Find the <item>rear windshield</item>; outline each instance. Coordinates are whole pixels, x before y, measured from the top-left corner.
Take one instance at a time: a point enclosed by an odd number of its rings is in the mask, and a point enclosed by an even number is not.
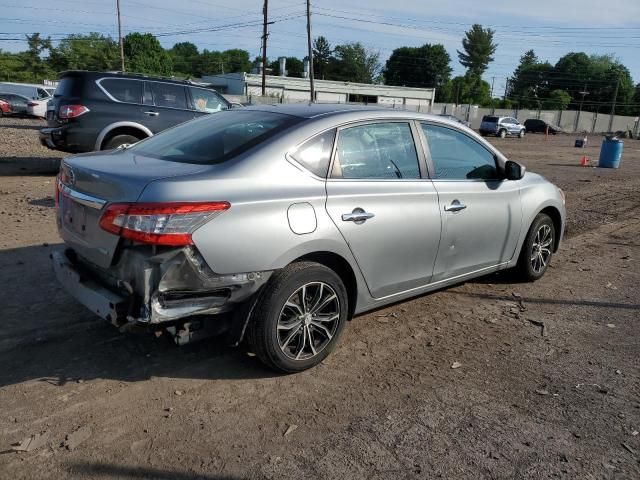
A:
[[[300,121],[298,117],[269,112],[248,110],[229,110],[182,124],[161,133],[131,147],[130,151],[137,154],[170,161],[195,164],[219,164],[251,148]]]
[[[79,96],[79,88],[82,80],[78,77],[72,76],[64,76],[59,82],[55,90],[54,96],[57,97],[63,96],[64,97]]]
[[[482,119],[483,122],[498,122],[498,117],[496,116],[484,116]]]

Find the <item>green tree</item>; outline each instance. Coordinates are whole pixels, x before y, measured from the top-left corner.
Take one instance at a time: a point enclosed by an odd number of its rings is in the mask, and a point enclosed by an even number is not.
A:
[[[248,51],[240,49],[231,49],[222,52],[222,57],[225,73],[238,72],[250,72],[252,64],[250,60],[250,56]]]
[[[379,60],[379,53],[368,51],[361,43],[357,42],[348,44],[336,46],[329,67],[330,74],[330,79],[343,81],[363,83],[373,83],[378,80],[380,74],[381,68]]]
[[[54,73],[47,63],[43,58],[43,53],[50,51],[52,47],[50,37],[42,38],[38,32],[31,35],[25,35],[27,41],[28,47],[27,51],[21,53],[27,74],[32,81],[40,83],[45,79],[53,77]]]
[[[94,32],[86,35],[78,34],[73,34],[68,36],[61,41],[57,47],[51,49],[48,61],[49,65],[57,72],[67,70],[78,69],[99,71],[119,69],[119,53],[118,44],[110,37]]]
[[[175,44],[168,52],[171,57],[173,65],[173,71],[187,77],[193,75],[198,66],[199,58],[200,54],[196,45],[190,42],[181,42]]]
[[[485,29],[480,24],[475,24],[466,32],[462,42],[464,52],[457,51],[460,63],[466,68],[468,72],[477,75],[482,75],[488,67],[488,64],[494,60],[493,56],[498,45],[493,42],[493,38],[495,31],[489,28]]]
[[[31,73],[26,70],[26,65],[24,55],[20,53],[12,53],[0,50],[0,79],[3,81],[12,81],[25,82],[32,81]]]
[[[572,98],[566,91],[559,89],[555,89],[549,93],[547,99],[542,102],[542,108],[546,109],[555,110],[564,110],[568,107],[572,100]]]
[[[328,73],[328,69],[331,61],[332,51],[331,46],[327,39],[323,36],[319,36],[314,40],[313,45],[314,73],[315,78],[324,79]]]
[[[173,70],[171,57],[167,51],[162,47],[156,37],[149,33],[144,34],[135,32],[125,36],[123,40],[124,44],[125,64],[128,71],[139,73],[153,74],[165,76],[170,76]]]
[[[438,44],[434,45],[426,44],[421,47],[402,47],[394,50],[386,63],[384,71],[385,83],[389,85],[439,89],[449,80],[452,70],[449,65],[451,60],[449,55],[443,45]]]
[[[470,104],[484,106],[488,106],[492,104],[490,92],[490,87],[489,83],[485,81],[478,75],[472,73],[468,73],[463,76],[457,76],[443,86],[443,96],[442,101],[449,103]]]

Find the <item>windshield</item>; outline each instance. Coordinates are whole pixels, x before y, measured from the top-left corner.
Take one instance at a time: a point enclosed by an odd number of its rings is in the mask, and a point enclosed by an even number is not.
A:
[[[187,122],[159,134],[131,147],[130,151],[136,154],[175,162],[199,164],[219,164],[257,145],[301,120],[297,117],[270,112],[246,110],[225,111],[193,121]]]

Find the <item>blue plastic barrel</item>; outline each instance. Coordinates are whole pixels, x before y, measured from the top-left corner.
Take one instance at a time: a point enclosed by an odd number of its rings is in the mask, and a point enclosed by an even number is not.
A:
[[[624,142],[616,138],[605,138],[602,143],[599,159],[599,163],[598,166],[602,168],[619,168],[621,160]]]

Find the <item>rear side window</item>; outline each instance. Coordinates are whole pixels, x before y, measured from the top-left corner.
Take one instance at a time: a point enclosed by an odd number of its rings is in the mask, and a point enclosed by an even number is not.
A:
[[[494,155],[476,141],[464,134],[453,129],[427,124],[421,124],[423,131],[427,139],[430,155],[435,168],[435,180],[494,180],[499,178]]]
[[[169,83],[149,82],[153,95],[155,105],[161,107],[167,107],[181,109],[187,109],[186,91],[184,86]]]
[[[415,179],[420,178],[418,160],[415,145],[409,123],[378,123],[346,128],[339,132],[336,147],[336,159],[332,176],[347,179]]]
[[[330,161],[331,154],[335,137],[336,130],[332,129],[317,136],[307,141],[297,148],[296,151],[290,154],[292,158],[316,175],[322,177],[326,177]]]
[[[128,103],[134,103],[141,104],[142,94],[143,82],[135,80],[119,79],[113,79],[105,79],[100,82],[100,84],[108,93],[110,95],[118,101]]]
[[[162,132],[130,147],[130,151],[136,154],[175,162],[197,164],[220,164],[253,147],[300,121],[298,117],[269,112],[248,110],[227,110],[215,115],[206,115],[199,119],[178,126]]]
[[[498,121],[498,117],[494,116],[484,116],[482,119],[483,122],[487,122],[494,123]]]

